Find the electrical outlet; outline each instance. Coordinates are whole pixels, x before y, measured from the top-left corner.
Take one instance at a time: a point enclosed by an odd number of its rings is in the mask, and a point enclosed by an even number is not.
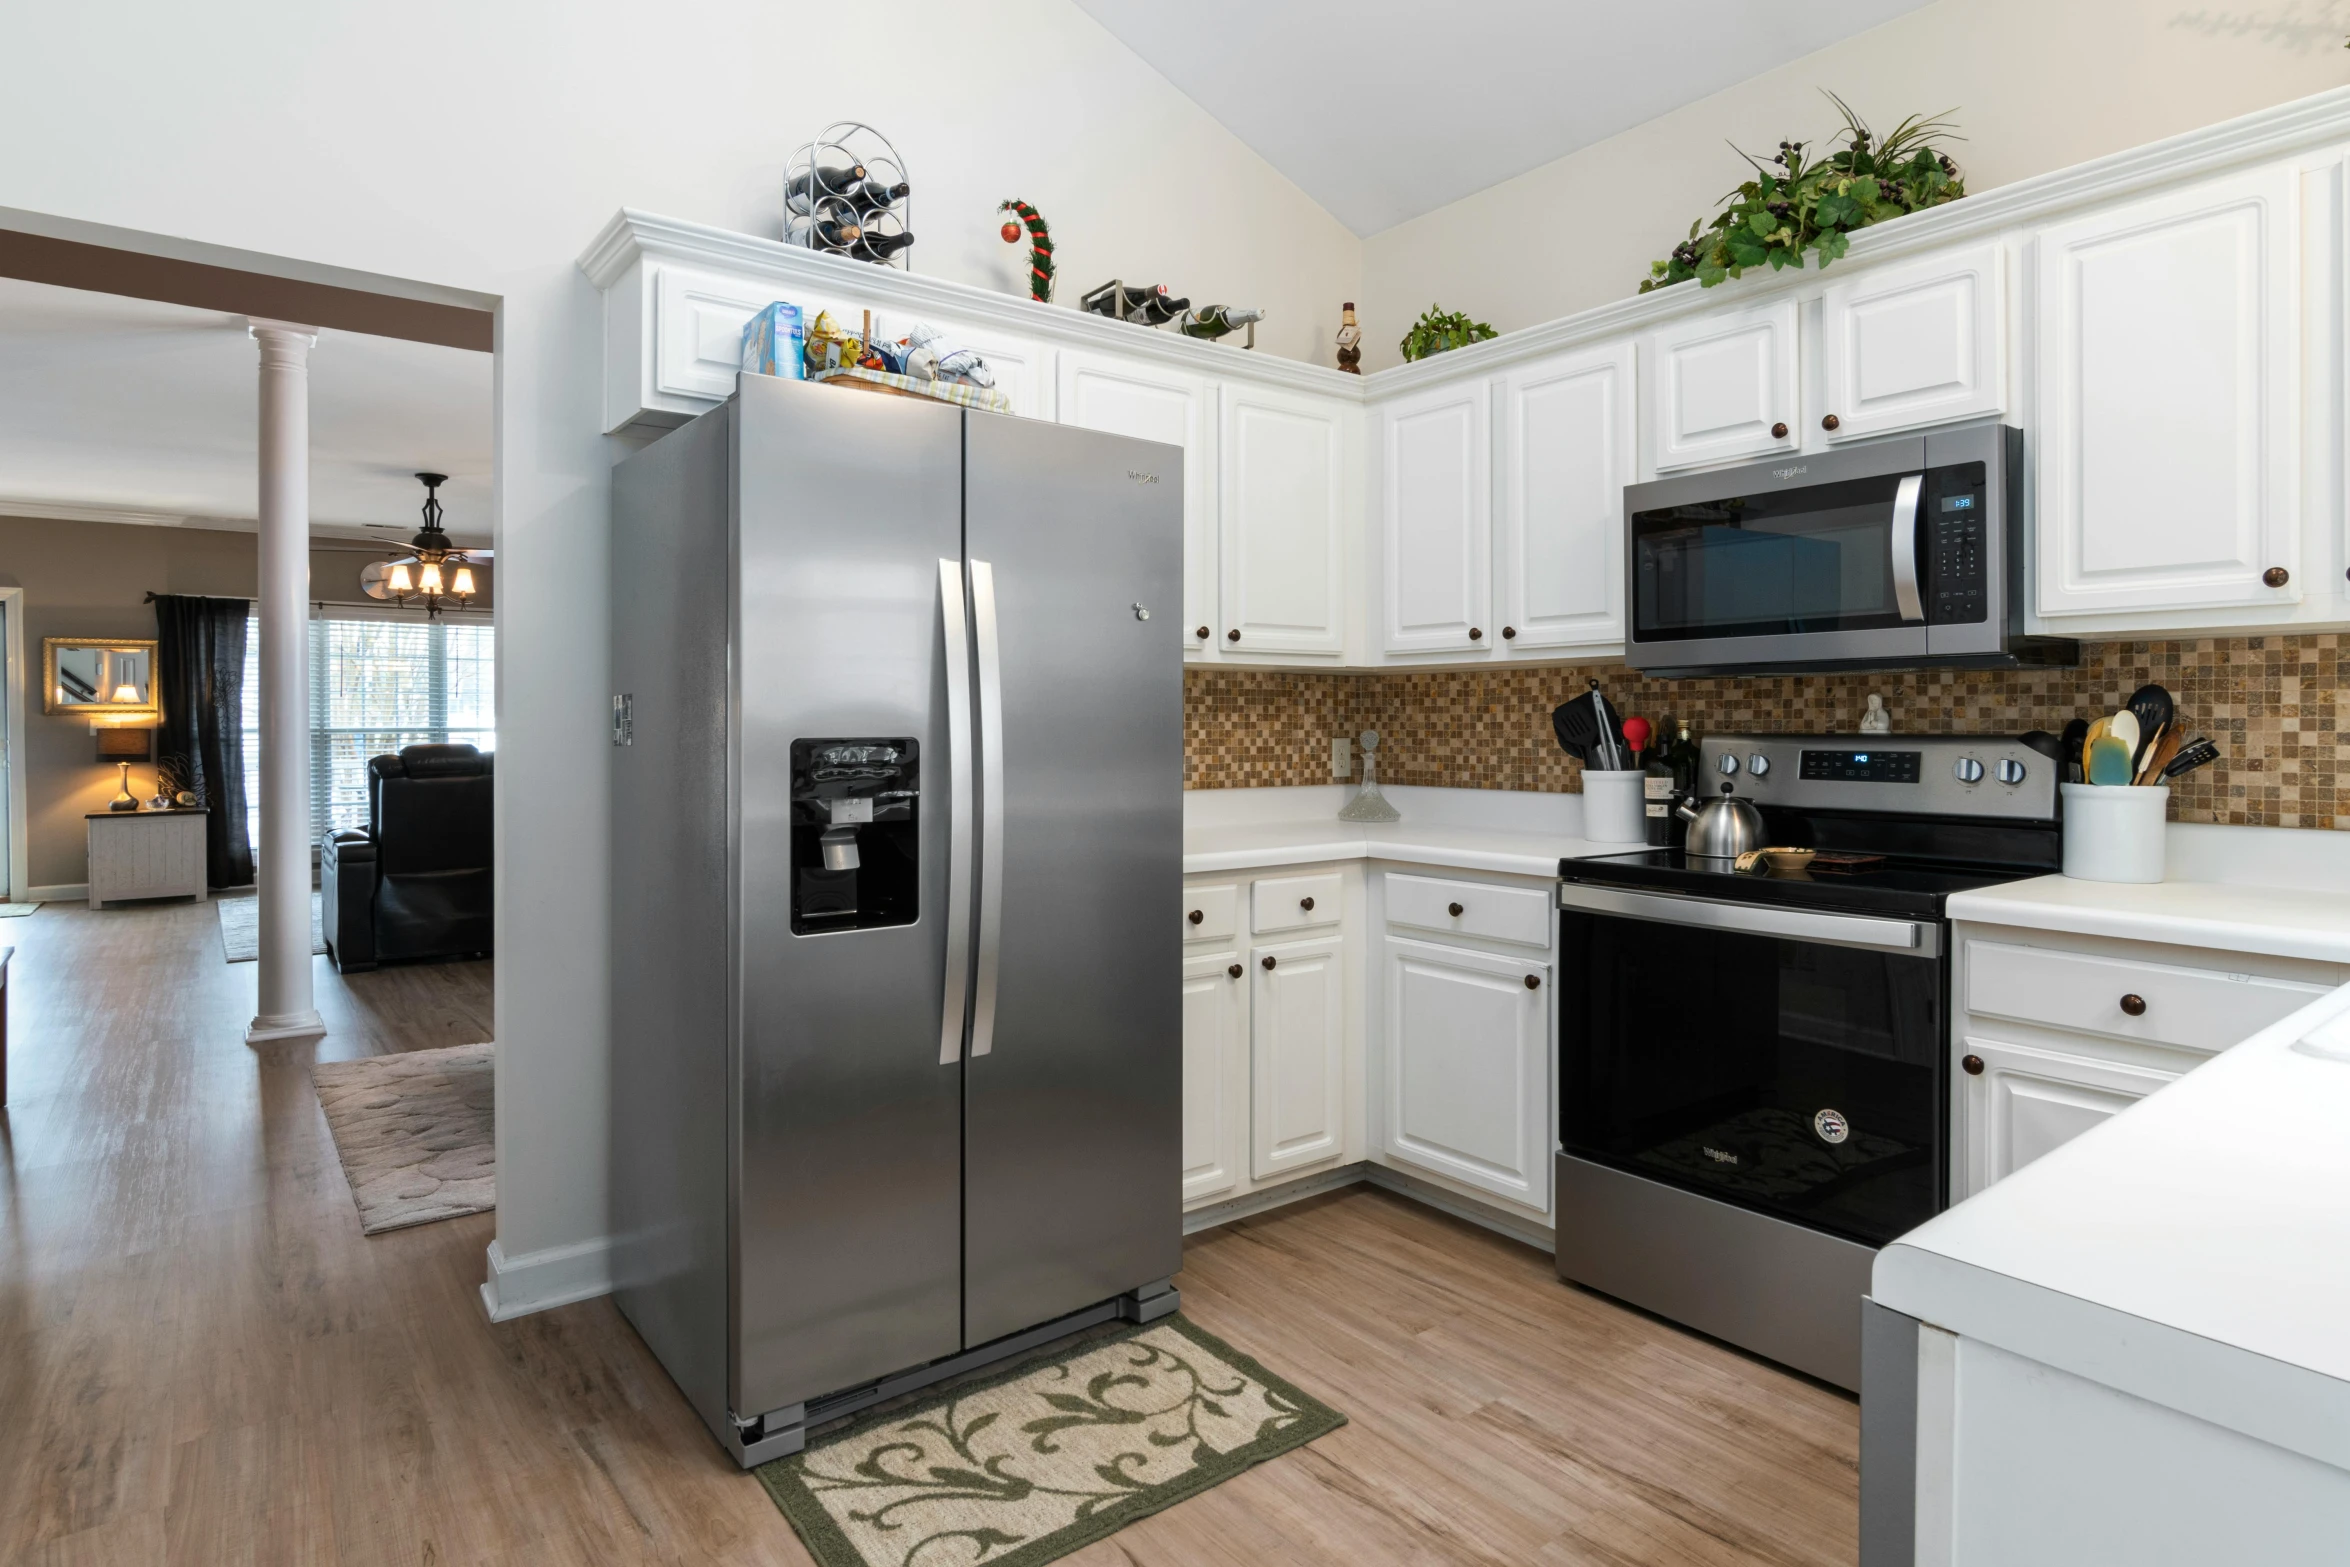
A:
[[[1351,778],[1353,772],[1352,741],[1349,736],[1334,736],[1331,741],[1331,768],[1333,777],[1341,779]]]

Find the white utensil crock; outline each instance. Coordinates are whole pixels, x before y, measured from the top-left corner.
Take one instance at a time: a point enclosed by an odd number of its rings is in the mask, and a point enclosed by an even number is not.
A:
[[[2062,866],[2066,877],[2106,883],[2158,884],[2166,878],[2165,839],[2169,788],[2165,787],[2105,786],[2069,783],[2061,784],[2064,808]]]
[[[1584,835],[1590,842],[1636,844],[1646,842],[1644,799],[1646,773],[1640,770],[1604,771],[1586,767],[1582,774],[1585,822]]]

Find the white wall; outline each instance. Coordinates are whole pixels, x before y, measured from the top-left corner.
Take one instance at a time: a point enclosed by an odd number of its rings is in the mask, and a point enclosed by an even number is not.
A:
[[[1822,140],[1840,122],[1819,88],[1834,89],[1879,131],[1912,112],[1952,111],[1966,140],[1953,150],[1977,193],[2350,82],[2350,5],[2334,0],[2178,7],[2144,0],[1943,0],[1366,240],[1362,307],[1367,369],[1399,363],[1396,340],[1432,301],[1510,331],[1629,296],[1659,259],[1750,172],[1725,141],[1767,158],[1781,139]]]
[[[919,270],[1019,290],[1023,252],[999,240],[997,200],[1024,196],[1053,221],[1067,297],[1112,274],[1271,310],[1258,342],[1273,353],[1316,356],[1358,281],[1359,242],[1064,0],[901,0],[886,6],[738,0],[669,8],[602,0],[415,0],[393,7],[236,0],[198,7],[137,0],[120,6],[14,5],[7,22],[10,89],[0,96],[0,204],[501,295],[497,396],[500,599],[499,1246],[509,1267],[601,1235],[605,1209],[605,1042],[599,968],[606,936],[604,562],[608,467],[621,451],[597,434],[600,345],[595,297],[573,259],[621,204],[757,232],[774,232],[782,173],[794,145],[836,118],[868,118],[893,135],[915,181]]]

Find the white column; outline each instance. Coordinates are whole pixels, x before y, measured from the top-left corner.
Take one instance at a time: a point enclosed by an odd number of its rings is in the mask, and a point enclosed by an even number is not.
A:
[[[248,1044],[323,1034],[326,1026],[314,1006],[310,917],[312,871],[309,838],[308,581],[309,485],[307,356],[317,338],[313,328],[256,319],[249,326],[259,349],[259,647],[249,655],[258,657],[261,832],[256,848],[258,892],[258,1007],[245,1036]]]

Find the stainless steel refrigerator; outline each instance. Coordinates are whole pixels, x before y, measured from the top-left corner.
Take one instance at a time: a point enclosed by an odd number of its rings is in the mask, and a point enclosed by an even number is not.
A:
[[[734,398],[628,458],[615,470],[611,551],[611,1197],[617,1302],[719,1438],[746,1465],[798,1450],[810,1426],[1098,1321],[1171,1312],[1180,1251],[1181,560],[1180,450],[938,403],[745,375]]]

